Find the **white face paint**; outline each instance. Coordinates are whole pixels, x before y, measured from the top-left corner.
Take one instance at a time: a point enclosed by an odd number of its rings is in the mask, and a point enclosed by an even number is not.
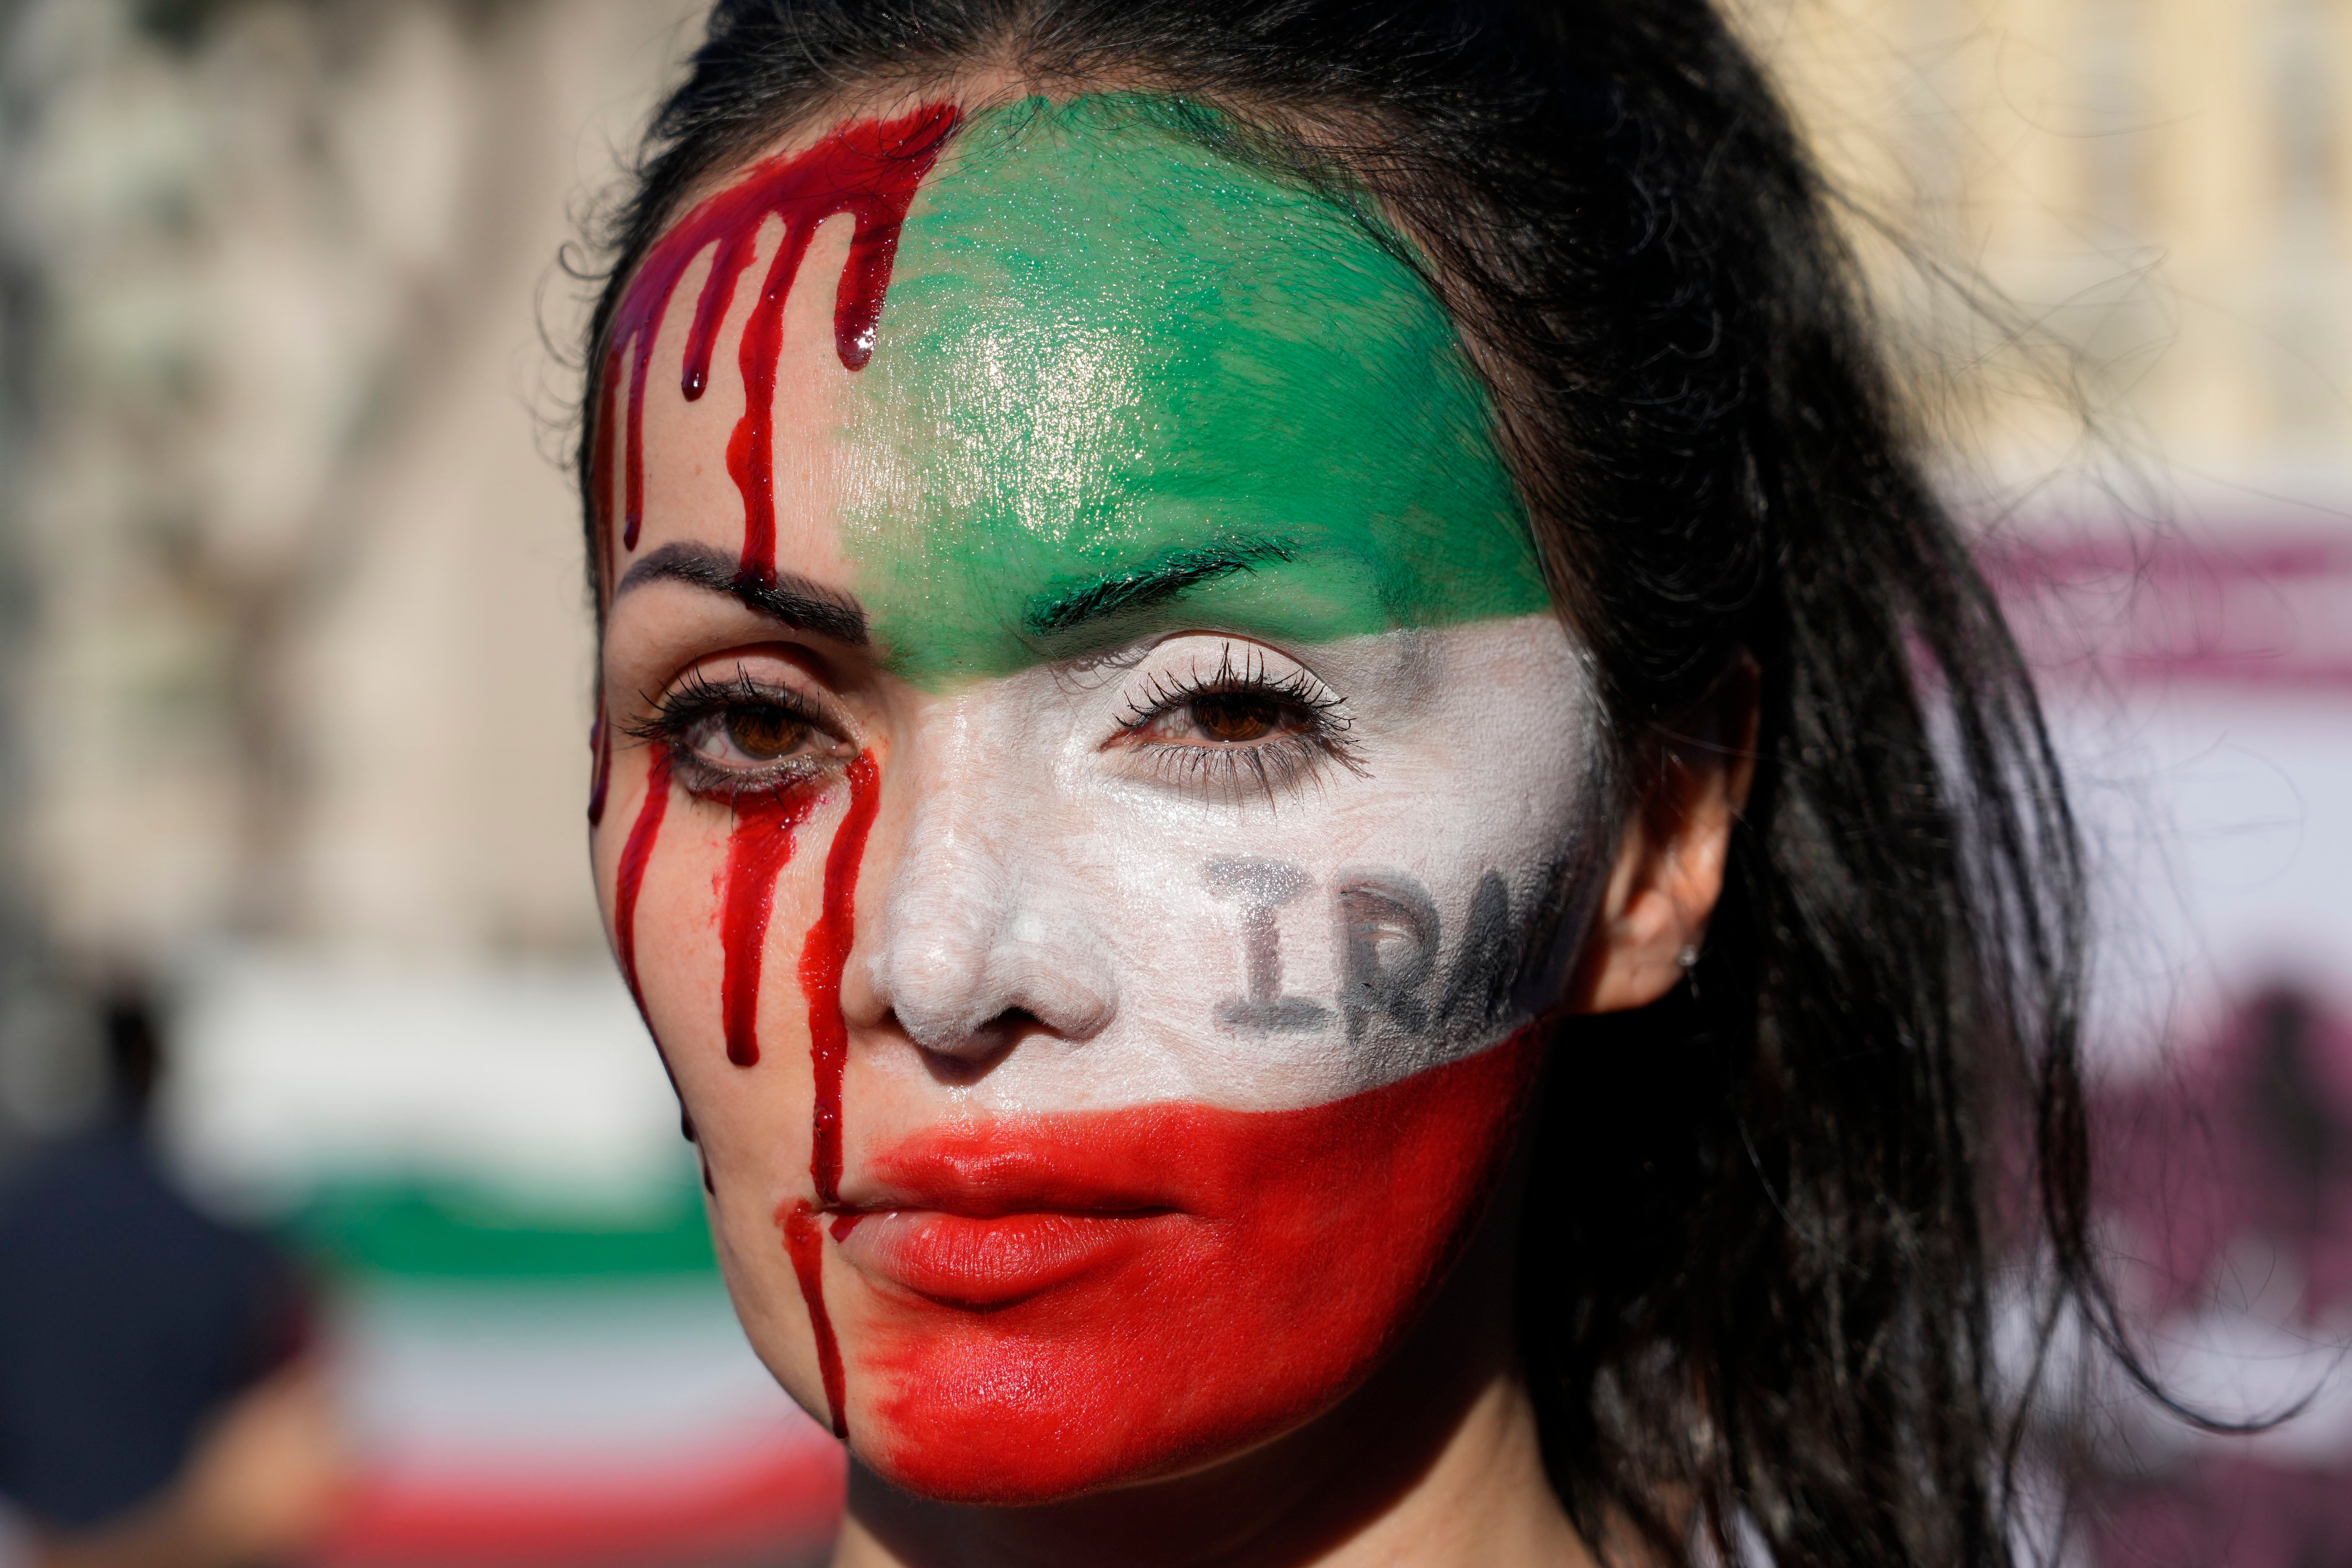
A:
[[[991,1066],[947,1091],[961,1111],[1083,1110],[1176,1100],[1244,1110],[1319,1104],[1394,1081],[1495,1044],[1551,1002],[1585,919],[1608,827],[1597,704],[1586,662],[1554,616],[1536,616],[1451,627],[1410,629],[1289,651],[1213,633],[1181,633],[1075,667],[1044,666],[929,703],[895,753],[917,802],[883,900],[880,938],[866,959],[874,996],[927,1052]],[[1322,733],[1251,747],[1154,738],[1192,731],[1184,694],[1236,681],[1290,694]],[[870,1070],[916,1085],[934,1073],[917,1055],[878,1058]],[[1030,1014],[1043,1029],[1003,1020]]]

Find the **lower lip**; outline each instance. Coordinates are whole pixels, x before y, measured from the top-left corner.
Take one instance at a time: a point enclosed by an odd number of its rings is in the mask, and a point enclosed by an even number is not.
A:
[[[941,1304],[974,1309],[1007,1306],[1097,1272],[1118,1268],[1184,1217],[1171,1213],[1097,1214],[1039,1212],[973,1216],[921,1208],[845,1215],[832,1226],[845,1258],[865,1274]]]

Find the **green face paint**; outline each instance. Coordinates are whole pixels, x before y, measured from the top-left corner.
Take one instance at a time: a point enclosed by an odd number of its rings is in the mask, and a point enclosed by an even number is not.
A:
[[[1034,100],[971,121],[907,217],[871,361],[851,386],[845,434],[856,479],[839,521],[858,587],[894,670],[934,689],[1078,651],[1109,625],[1130,637],[1148,616],[1298,642],[1530,613],[1549,604],[1516,492],[1490,437],[1488,405],[1444,311],[1414,272],[1329,202],[1244,168],[1184,134],[1174,105],[1143,97],[1099,95],[1055,108]]]

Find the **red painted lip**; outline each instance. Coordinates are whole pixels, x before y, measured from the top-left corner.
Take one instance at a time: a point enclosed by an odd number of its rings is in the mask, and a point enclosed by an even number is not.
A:
[[[860,1269],[942,1305],[975,1309],[1008,1306],[1124,1262],[1184,1220],[1168,1210],[1126,1214],[1035,1212],[978,1217],[929,1210],[898,1209],[842,1215],[832,1227],[845,1258]]]
[[[845,1183],[845,1201],[830,1227],[846,1259],[862,1271],[941,1304],[970,1308],[1006,1306],[1122,1263],[1155,1242],[1171,1241],[1190,1219],[1182,1194],[1087,1153],[1007,1139],[1003,1128],[923,1135],[876,1158],[869,1173]]]

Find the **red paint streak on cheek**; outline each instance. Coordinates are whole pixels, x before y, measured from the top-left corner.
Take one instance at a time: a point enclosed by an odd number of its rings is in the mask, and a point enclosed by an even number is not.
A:
[[[611,724],[601,697],[596,716],[592,724],[590,745],[593,761],[591,788],[587,810],[587,820],[592,829],[601,824],[607,798],[612,763]]]
[[[865,847],[878,805],[878,773],[870,752],[862,752],[848,768],[851,800],[828,854],[821,913],[807,937],[800,963],[800,978],[808,1005],[814,1083],[811,1173],[820,1205],[837,1205],[843,1158],[842,1092],[847,1053],[847,1030],[840,1002],[843,976],[855,937],[855,894]]]
[[[643,881],[665,817],[670,792],[670,757],[667,750],[657,745],[652,750],[646,795],[625,842],[617,869],[614,915],[616,956],[627,987],[650,1029],[636,966],[635,912]]]
[[[723,963],[721,990],[723,1032],[730,1062],[749,1068],[760,1060],[757,1019],[761,976],[777,879],[793,856],[795,833],[820,798],[817,791],[804,790],[742,796],[735,804],[737,824],[730,841],[721,917]]]
[[[846,1025],[839,1004],[841,982],[855,935],[855,890],[866,845],[878,805],[879,776],[870,752],[860,752],[847,770],[851,798],[828,853],[821,910],[804,943],[799,973],[809,1008],[814,1082],[811,1171],[819,1204],[798,1199],[778,1216],[809,1316],[833,1429],[837,1436],[846,1437],[845,1369],[823,1291],[824,1222],[821,1207],[837,1204],[841,1166],[842,1086],[846,1056]],[[849,1234],[840,1218],[832,1225],[836,1242]]]
[[[1426,1303],[1485,1211],[1535,1074],[1540,1047],[1532,1030],[1477,1056],[1339,1102],[1292,1111],[1251,1113],[1171,1103],[1107,1112],[1013,1117],[929,1135],[881,1158],[878,1169],[1045,1167],[1070,1187],[1164,1194],[1181,1221],[1155,1220],[1100,1268],[1022,1300],[973,1311],[875,1284],[860,1316],[859,1361],[882,1384],[861,1454],[887,1479],[929,1497],[1002,1504],[1037,1502],[1206,1463],[1313,1418],[1370,1373]]]
[[[846,1437],[845,1376],[837,1340],[825,1306],[823,1290],[824,1235],[822,1217],[814,1206],[803,1200],[793,1203],[779,1217],[786,1245],[813,1326],[823,1388],[835,1437]]]
[[[697,1133],[669,1062],[645,1002],[636,965],[636,909],[645,877],[665,817],[670,793],[671,760],[667,749],[657,747],[651,753],[645,797],[625,843],[616,870],[614,916],[616,961],[680,1107],[680,1134],[690,1142],[697,1142]],[[601,817],[611,760],[609,719],[600,711],[599,724],[604,735],[597,780],[591,805],[592,825]],[[700,1162],[705,1190],[713,1190],[707,1159]]]
[[[961,116],[955,105],[927,105],[898,120],[853,123],[803,153],[762,161],[738,183],[698,205],[650,250],[625,293],[612,322],[599,388],[625,387],[623,547],[636,548],[644,512],[643,412],[648,366],[660,325],[685,271],[706,249],[713,252],[686,348],[680,393],[691,402],[704,392],[717,337],[763,226],[772,217],[782,219],[785,231],[745,334],[741,356],[748,405],[730,443],[730,468],[744,489],[747,511],[742,571],[763,581],[773,577],[773,496],[769,486],[777,340],[782,306],[814,232],[827,217],[853,214],[856,228],[835,304],[836,352],[845,368],[861,369],[870,357],[898,240],[909,204]],[[600,511],[610,507],[612,452],[602,418],[590,466]]]

